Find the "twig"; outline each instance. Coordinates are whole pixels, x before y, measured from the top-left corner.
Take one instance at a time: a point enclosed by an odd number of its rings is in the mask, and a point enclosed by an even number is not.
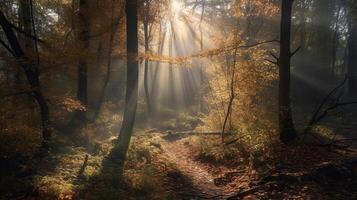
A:
[[[290,55],[291,57],[295,55],[302,47],[300,46],[294,50]]]
[[[273,52],[269,52],[270,55],[274,58],[275,58],[276,62],[277,61],[279,60],[278,56],[276,56]]]
[[[268,59],[263,59],[266,61],[272,64],[276,65],[279,64],[275,61],[272,61]]]
[[[7,50],[13,55],[14,55],[14,53],[12,49],[2,40],[0,38],[0,44],[4,46],[3,47]]]
[[[82,176],[84,172],[86,167],[87,167],[88,163],[88,159],[89,157],[87,153],[84,160],[84,161],[81,167],[81,168],[78,173],[78,177]]]
[[[13,24],[9,22],[9,24],[13,29],[27,37],[32,39],[33,40],[43,43],[45,43],[45,41],[41,39],[37,38],[37,37],[27,33],[19,28]]]
[[[232,144],[240,140],[241,139],[245,138],[247,135],[243,135],[245,136],[239,137],[237,138],[225,143],[224,146],[227,146]]]
[[[250,194],[252,194],[256,192],[260,189],[260,186],[257,186],[253,187],[244,191],[238,193],[233,195],[233,196],[227,198],[227,200],[239,199]]]
[[[336,103],[326,109],[321,113],[322,109],[326,104],[326,103],[331,97],[333,95],[340,89],[344,86],[347,81],[348,77],[346,75],[345,78],[342,83],[341,83],[336,87],[328,93],[328,94],[322,101],[315,111],[308,124],[304,131],[304,133],[307,133],[310,129],[311,131],[312,126],[320,121],[327,115],[329,111],[334,109],[338,107],[338,106],[342,106],[352,104],[357,103],[357,102],[352,102],[338,103],[340,98],[342,97],[342,95],[338,95],[340,96],[336,99]]]

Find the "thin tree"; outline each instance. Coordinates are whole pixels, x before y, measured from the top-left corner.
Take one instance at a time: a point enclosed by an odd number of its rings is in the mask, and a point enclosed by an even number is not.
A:
[[[357,4],[352,1],[350,1],[348,5],[349,6],[348,17],[348,41],[347,39],[348,45],[347,43],[348,55],[347,67],[348,75],[348,87],[349,95],[354,96],[357,94],[357,21],[356,23],[357,17]]]
[[[280,55],[278,59],[279,73],[279,124],[280,140],[283,142],[289,142],[296,138],[296,133],[293,122],[292,116],[290,94],[290,84],[291,58],[296,52],[292,53],[290,49],[291,33],[292,9],[293,4],[294,0],[282,0],[281,15],[280,40]]]
[[[111,15],[111,26],[110,31],[109,42],[107,57],[107,68],[103,86],[101,91],[100,92],[98,103],[96,108],[94,112],[93,120],[91,121],[95,121],[98,117],[100,113],[103,104],[105,100],[106,95],[106,91],[109,84],[110,78],[112,71],[112,56],[113,52],[114,40],[116,33],[121,21],[122,17],[122,12],[121,10],[117,18],[114,17],[115,5],[115,0],[112,0]]]
[[[138,6],[137,0],[126,0],[126,14],[127,20],[126,24],[127,40],[127,75],[126,90],[125,105],[124,116],[117,144],[115,150],[115,154],[120,163],[120,170],[123,167],[133,130],[137,106],[138,90],[138,66],[139,64],[137,59],[138,55],[138,29],[137,4]]]
[[[332,41],[332,47],[331,58],[332,56],[331,65],[331,78],[334,78],[335,76],[335,71],[337,58],[337,54],[339,43],[339,31],[340,25],[339,27],[340,19],[341,7],[342,6],[338,5],[337,12],[335,18],[334,29]]]
[[[77,37],[79,45],[80,50],[77,69],[78,70],[78,74],[77,97],[78,99],[86,108],[88,104],[87,83],[87,60],[83,52],[87,52],[89,48],[90,40],[89,42],[90,37],[89,16],[89,0],[80,0],[79,3],[78,22],[78,26]],[[84,110],[77,111],[77,116],[79,120],[84,121],[86,120],[86,109]]]
[[[46,100],[41,90],[39,77],[37,71],[37,65],[34,69],[34,61],[30,59],[25,55],[25,51],[23,50],[15,33],[12,28],[12,24],[8,21],[2,11],[0,11],[0,24],[3,30],[9,44],[7,47],[4,42],[5,47],[16,59],[24,71],[27,79],[32,89],[30,92],[38,104],[40,109],[41,116],[42,130],[42,136],[45,143],[50,139],[51,135],[51,131],[49,109]]]
[[[145,53],[148,54],[150,50],[149,48],[150,38],[150,29],[149,31],[150,16],[149,12],[150,12],[151,1],[149,0],[145,0],[144,3],[143,26],[144,24],[144,43]],[[148,59],[145,59],[144,64],[144,86],[146,102],[147,106],[147,110],[149,115],[151,114],[151,99],[150,99],[148,78],[149,74],[149,63]]]

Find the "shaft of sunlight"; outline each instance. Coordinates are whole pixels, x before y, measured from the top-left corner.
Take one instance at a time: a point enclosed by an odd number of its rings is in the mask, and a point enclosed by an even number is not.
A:
[[[182,11],[184,9],[184,5],[182,1],[178,0],[171,0],[171,13],[175,16],[179,15]]]

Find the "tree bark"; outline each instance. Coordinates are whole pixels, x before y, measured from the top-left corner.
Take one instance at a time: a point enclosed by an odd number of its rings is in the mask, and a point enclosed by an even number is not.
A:
[[[49,110],[47,103],[43,95],[40,87],[40,83],[37,71],[37,67],[35,70],[33,67],[32,61],[26,57],[25,53],[20,44],[17,37],[12,29],[10,24],[2,12],[0,10],[0,24],[5,34],[10,46],[12,50],[13,55],[17,60],[20,64],[24,71],[27,79],[29,83],[33,90],[32,94],[39,106],[41,115],[42,131],[42,135],[44,142],[50,140],[51,132]]]
[[[83,52],[87,52],[89,48],[90,27],[89,26],[89,0],[80,0],[79,4],[78,23],[78,30],[77,37],[79,44],[80,52],[77,69],[78,70],[77,97],[86,108],[85,110],[77,111],[77,115],[78,119],[82,121],[86,121],[86,112],[88,103],[87,84],[87,63],[86,58]]]
[[[137,0],[126,0],[126,14],[127,20],[126,24],[127,38],[127,80],[126,89],[125,108],[123,122],[121,128],[120,133],[117,144],[115,148],[115,154],[117,159],[119,160],[120,170],[123,168],[126,157],[127,152],[132,134],[134,125],[137,105],[138,89],[138,66],[139,64],[137,59],[138,55],[138,35],[137,4],[138,6]]]
[[[332,43],[332,49],[331,56],[332,54],[331,67],[331,78],[335,79],[335,72],[337,56],[337,52],[339,43],[339,23],[341,7],[339,6],[337,10],[337,14],[335,18],[334,30],[333,34]]]
[[[32,35],[32,27],[31,12],[31,8],[30,1],[28,0],[19,0],[19,7],[20,13],[19,19],[20,17],[20,22],[24,31],[25,32],[30,35]],[[30,39],[26,37],[23,37],[23,39],[25,46],[25,50],[33,50],[33,40]]]
[[[355,17],[355,11],[351,8],[349,12],[348,21],[349,26],[348,29],[349,34],[347,43],[348,42],[347,46],[348,50],[348,59],[347,63],[348,79],[348,91],[349,95],[353,96],[357,96],[357,25],[356,21],[357,17]]]
[[[294,0],[282,0],[281,17],[281,21],[280,44],[280,56],[278,60],[279,72],[279,124],[280,140],[283,142],[289,142],[296,138],[296,134],[293,122],[291,109],[290,90],[290,76],[291,58],[292,54],[290,50],[291,30],[291,24],[292,8]]]
[[[150,90],[151,98],[151,102],[157,102],[159,100],[155,97],[157,97],[158,76],[160,72],[160,62],[156,62],[154,73],[152,78],[151,87],[151,92]],[[161,24],[160,23],[159,34],[159,39],[158,43],[157,52],[158,55],[162,55],[164,47],[164,42],[166,38],[166,34],[165,30],[163,33]],[[152,103],[151,108],[152,114],[155,115],[156,113],[156,104],[154,104]]]
[[[150,98],[148,82],[149,70],[149,64],[148,59],[145,59],[144,64],[144,86],[146,102],[147,106],[147,110],[149,115],[151,114],[151,102]],[[145,6],[146,8],[144,19],[144,32],[145,52],[146,54],[149,53],[149,17],[147,11],[148,13],[150,9],[149,8],[150,4],[148,1]]]
[[[101,91],[99,97],[98,103],[93,116],[93,120],[91,121],[95,121],[98,117],[100,113],[103,104],[105,100],[106,93],[107,87],[108,87],[112,71],[112,63],[113,45],[114,39],[118,28],[122,17],[122,13],[120,12],[117,19],[115,21],[114,16],[114,6],[115,0],[113,0],[112,3],[112,8],[111,25],[111,29],[108,46],[107,63],[107,70],[103,86]]]

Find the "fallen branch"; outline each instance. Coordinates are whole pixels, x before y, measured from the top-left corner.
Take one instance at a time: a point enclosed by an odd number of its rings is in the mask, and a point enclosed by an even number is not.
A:
[[[345,138],[341,139],[335,140],[336,142],[343,141],[353,141],[357,140],[357,138]]]
[[[251,194],[253,194],[259,190],[261,186],[257,186],[253,187],[249,189],[243,191],[233,195],[233,196],[228,197],[227,200],[231,200],[240,199]]]
[[[84,160],[84,161],[78,173],[78,177],[81,177],[82,176],[84,172],[86,167],[87,167],[88,163],[88,159],[89,157],[87,153]]]
[[[233,144],[242,139],[246,137],[248,135],[244,135],[244,136],[236,138],[230,141],[225,143],[224,146],[227,146]]]
[[[300,175],[296,175],[281,173],[279,174],[269,175],[262,178],[257,182],[249,189],[235,194],[227,198],[227,200],[240,199],[250,194],[253,194],[258,191],[262,187],[271,183],[275,183],[280,182],[280,183],[289,184],[298,183],[304,181],[312,181],[320,185],[324,186],[334,184],[332,185],[339,184],[345,186],[346,180],[351,179],[355,179],[356,174],[353,169],[357,166],[357,158],[353,158],[338,165],[328,164],[322,166],[316,169],[312,170],[308,173]],[[354,183],[346,181],[348,183]]]
[[[193,135],[219,135],[222,133],[220,132],[194,132],[190,131],[180,132],[173,132],[167,131],[167,133],[174,135],[188,135],[186,134]]]
[[[343,93],[343,89],[348,79],[347,75],[344,80],[337,86],[332,90],[326,96],[319,105],[314,113],[311,118],[307,126],[304,130],[303,133],[307,133],[311,130],[314,125],[318,123],[329,114],[329,112],[339,107],[350,105],[357,104],[357,101],[345,102],[340,102],[341,97],[342,99]],[[339,91],[341,91],[337,98],[336,98],[334,103],[323,110],[323,109],[326,105],[328,100],[336,93]]]

